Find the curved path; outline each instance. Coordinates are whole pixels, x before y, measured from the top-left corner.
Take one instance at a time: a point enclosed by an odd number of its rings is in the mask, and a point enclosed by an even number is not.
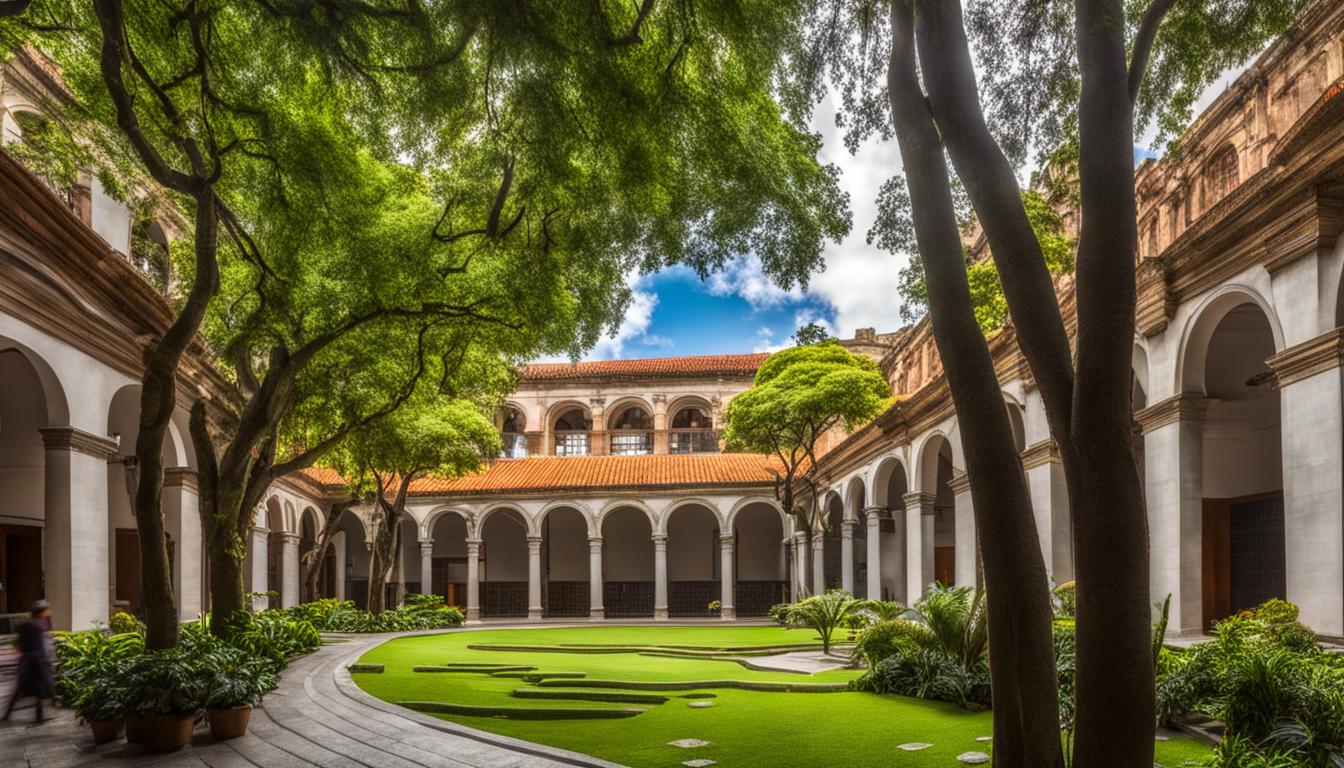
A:
[[[253,714],[247,736],[222,742],[212,740],[204,724],[198,724],[192,745],[169,755],[147,755],[121,741],[95,747],[87,727],[79,725],[69,710],[55,710],[55,719],[33,726],[31,708],[17,710],[10,722],[0,724],[0,764],[36,768],[74,768],[78,766],[150,766],[204,768],[301,768],[312,765],[327,768],[557,768],[564,766],[619,768],[616,764],[579,754],[483,732],[404,709],[371,697],[355,685],[344,667],[369,648],[398,634],[356,636],[326,645],[313,654],[294,660],[281,678],[280,685]]]

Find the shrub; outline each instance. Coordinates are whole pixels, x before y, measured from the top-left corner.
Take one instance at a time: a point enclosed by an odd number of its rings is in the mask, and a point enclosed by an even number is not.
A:
[[[109,631],[114,635],[132,633],[144,635],[144,624],[136,617],[123,611],[119,611],[111,616],[109,620]]]
[[[1257,607],[1254,611],[1254,617],[1263,623],[1272,625],[1292,623],[1297,621],[1299,613],[1299,607],[1293,603],[1277,598],[1271,598]]]
[[[833,631],[843,625],[861,608],[862,602],[846,592],[834,590],[819,596],[815,596],[794,604],[790,610],[790,618],[799,625],[809,627],[816,630],[822,641],[824,653],[829,653]]]
[[[920,649],[909,653],[896,654],[880,662],[872,676],[874,688],[881,693],[896,694],[958,703],[968,709],[982,709],[990,704],[990,686],[987,667],[971,671],[964,669],[945,655],[934,651]]]
[[[290,618],[308,620],[318,631],[360,633],[424,630],[460,626],[464,620],[462,612],[455,606],[445,605],[441,595],[408,595],[404,607],[375,614],[356,608],[352,601],[322,600],[296,606],[285,611]]]
[[[1057,586],[1053,592],[1057,613],[1060,617],[1073,618],[1076,614],[1076,597],[1075,582],[1071,580]]]
[[[109,636],[99,631],[73,633],[57,633],[56,651],[61,673],[56,685],[57,692],[63,702],[72,709],[81,720],[105,720],[120,717],[126,709],[126,701],[122,691],[112,684],[113,676],[122,662],[144,652],[143,637],[136,633],[123,633]]]
[[[123,661],[107,683],[126,703],[126,711],[141,717],[148,717],[160,714],[187,714],[195,712],[203,707],[210,689],[210,677],[207,664],[194,654],[186,654],[180,648],[142,653]]]
[[[255,658],[238,648],[221,644],[204,654],[199,654],[197,658],[207,679],[207,694],[204,706],[216,708],[229,708],[258,704],[264,694],[274,689],[278,683],[276,673],[267,659]]]
[[[793,604],[787,603],[773,605],[769,610],[768,614],[775,622],[781,626],[789,627],[796,626],[793,621],[791,614]]]
[[[906,607],[898,602],[869,599],[864,601],[862,608],[863,612],[868,613],[874,623],[889,621],[901,618],[907,611]]]
[[[277,610],[265,610],[255,614],[245,611],[238,611],[228,620],[228,643],[256,657],[268,660],[275,671],[282,669],[291,657],[316,651],[321,644],[320,636],[316,628],[308,621],[291,619],[286,612]]]
[[[931,647],[936,641],[926,627],[914,621],[903,619],[896,619],[873,624],[863,631],[858,637],[852,654],[854,658],[864,660],[872,671],[882,660],[901,652],[914,650],[920,647]]]

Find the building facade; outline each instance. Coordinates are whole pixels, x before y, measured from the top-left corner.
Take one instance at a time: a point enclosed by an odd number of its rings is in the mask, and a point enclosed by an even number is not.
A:
[[[910,602],[931,582],[977,584],[975,524],[957,421],[927,320],[895,333],[860,332],[845,344],[881,360],[897,403],[864,428],[836,437],[814,470],[829,525],[810,539],[775,504],[776,471],[767,457],[722,452],[722,408],[750,384],[762,354],[529,366],[498,419],[506,454],[478,475],[450,480],[428,479],[414,485],[392,580],[411,592],[434,592],[464,606],[471,620],[713,616],[760,616],[774,603],[834,587],[867,596]],[[1344,635],[1344,245],[1344,6],[1321,2],[1248,68],[1181,138],[1181,153],[1139,166],[1139,301],[1134,349],[1135,440],[1148,502],[1153,599],[1172,594],[1171,632],[1199,633],[1213,621],[1274,595],[1299,603],[1304,621],[1328,635]],[[184,228],[169,210],[147,217],[109,199],[89,176],[53,180],[17,149],[0,153],[0,507],[0,613],[19,611],[39,595],[54,601],[58,626],[85,627],[138,604],[138,549],[130,505],[141,343],[167,327],[172,276],[156,250]],[[318,596],[365,599],[371,518],[358,508],[343,511],[313,588],[306,592],[303,559],[346,491],[339,477],[317,470],[280,480],[259,509],[248,550],[247,587],[279,606]],[[1032,495],[1041,550],[1056,582],[1073,578],[1068,493],[1038,395],[1009,325],[989,340]],[[183,411],[163,447],[168,466],[165,510],[183,619],[206,607],[192,454]],[[6,145],[41,127],[42,106],[62,97],[58,80],[35,58],[19,56],[7,65],[0,91]],[[182,365],[179,402],[227,385],[201,349]],[[1067,325],[1073,325],[1069,279],[1059,283]]]

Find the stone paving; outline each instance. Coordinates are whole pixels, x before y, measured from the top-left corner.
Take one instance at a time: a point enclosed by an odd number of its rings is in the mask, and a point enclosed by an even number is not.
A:
[[[0,724],[0,765],[33,768],[73,768],[80,766],[191,768],[304,768],[311,765],[326,768],[557,768],[561,766],[621,768],[616,764],[579,754],[483,732],[402,709],[369,696],[355,686],[344,667],[365,651],[393,635],[370,635],[326,645],[315,653],[295,660],[282,676],[278,690],[267,695],[264,706],[254,711],[247,736],[222,742],[211,740],[206,725],[198,724],[192,745],[168,755],[149,755],[121,741],[95,747],[87,726],[79,725],[69,710],[54,710],[55,719],[33,726],[31,708],[17,709],[10,722]]]

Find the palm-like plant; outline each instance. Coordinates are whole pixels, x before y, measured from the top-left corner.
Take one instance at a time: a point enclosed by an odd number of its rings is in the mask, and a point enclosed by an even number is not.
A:
[[[830,650],[832,634],[837,627],[843,626],[853,617],[859,614],[865,601],[859,600],[848,593],[840,590],[832,590],[818,596],[810,597],[793,605],[790,610],[790,619],[799,624],[810,627],[817,631],[823,643],[823,652],[829,654]]]
[[[985,601],[983,592],[977,592],[968,587],[952,587],[935,583],[929,586],[924,595],[909,612],[910,619],[924,625],[936,640],[936,648],[967,670],[973,669],[984,659],[988,645]]]

